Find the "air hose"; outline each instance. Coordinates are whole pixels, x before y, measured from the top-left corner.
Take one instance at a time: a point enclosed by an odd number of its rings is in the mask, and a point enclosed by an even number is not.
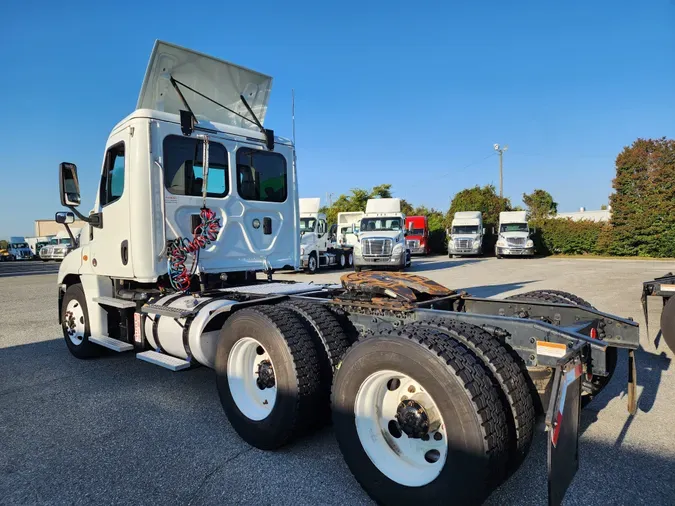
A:
[[[179,238],[170,241],[167,246],[167,259],[169,279],[172,287],[177,291],[189,293],[191,282],[191,278],[195,275],[199,260],[199,251],[217,240],[218,233],[221,227],[220,220],[216,217],[216,213],[208,208],[202,207],[200,211],[201,222],[193,232],[193,239]],[[189,255],[194,255],[194,260],[189,271],[186,264]]]

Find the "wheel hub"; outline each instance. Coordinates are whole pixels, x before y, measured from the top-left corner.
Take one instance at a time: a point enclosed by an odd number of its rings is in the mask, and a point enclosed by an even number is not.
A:
[[[429,435],[430,427],[430,420],[426,411],[422,405],[413,399],[406,399],[401,402],[398,407],[396,413],[396,419],[401,430],[410,438],[419,439]]]
[[[267,360],[264,360],[259,363],[257,373],[258,377],[256,381],[257,386],[261,390],[268,388],[273,388],[275,385],[275,379],[274,372],[271,361]]]

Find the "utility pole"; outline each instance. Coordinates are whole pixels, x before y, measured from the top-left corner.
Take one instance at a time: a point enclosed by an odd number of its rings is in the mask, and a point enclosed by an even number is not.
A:
[[[503,153],[508,150],[508,145],[501,147],[498,143],[493,145],[495,151],[499,152],[499,181],[500,179],[499,188],[499,196],[503,198]]]

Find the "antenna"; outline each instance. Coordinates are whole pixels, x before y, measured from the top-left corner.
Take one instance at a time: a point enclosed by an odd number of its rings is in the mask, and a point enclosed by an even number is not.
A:
[[[294,89],[292,89],[292,137],[294,148],[296,143],[295,122],[295,98]]]

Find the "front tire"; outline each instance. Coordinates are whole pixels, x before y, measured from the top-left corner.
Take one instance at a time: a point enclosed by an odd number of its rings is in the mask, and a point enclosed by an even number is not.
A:
[[[103,351],[101,347],[89,341],[90,331],[86,298],[81,284],[75,284],[68,287],[66,291],[62,302],[61,317],[63,335],[67,346],[72,355],[80,359],[86,359],[101,355]]]
[[[354,345],[346,354],[335,378],[332,400],[335,432],[343,456],[352,473],[369,495],[380,504],[480,504],[501,480],[505,470],[508,436],[504,411],[492,383],[473,355],[462,345],[429,329],[400,336],[389,335],[367,338]]]
[[[301,435],[315,425],[318,417],[316,408],[321,396],[319,363],[315,346],[300,317],[288,308],[268,306],[241,309],[227,319],[221,331],[215,362],[217,388],[222,406],[231,424],[240,437],[249,444],[262,450],[272,450],[280,447]]]
[[[308,273],[310,274],[314,274],[317,272],[318,268],[318,258],[315,252],[313,252],[309,255],[308,262]]]
[[[340,269],[344,269],[346,267],[347,263],[344,252],[338,252],[337,255],[337,263]]]

